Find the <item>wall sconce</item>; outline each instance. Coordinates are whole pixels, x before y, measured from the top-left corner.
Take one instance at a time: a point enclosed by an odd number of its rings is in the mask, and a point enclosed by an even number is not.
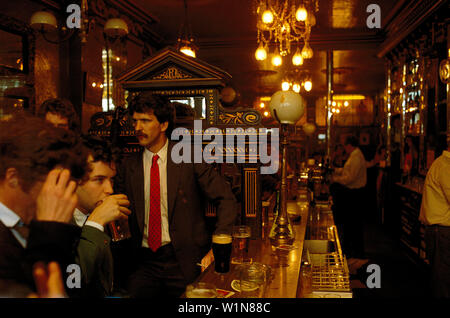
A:
[[[58,44],[67,40],[70,39],[77,29],[82,43],[87,43],[87,36],[94,23],[94,19],[90,19],[88,15],[88,4],[87,0],[82,0],[81,7],[71,4],[68,8],[72,5],[74,10],[67,20],[65,25],[62,25],[58,30],[58,23],[56,18],[51,12],[45,11],[37,11],[31,16],[30,23],[31,28],[41,33],[44,39],[49,42],[54,44]],[[128,34],[128,27],[125,21],[119,18],[111,18],[105,23],[104,32],[107,35],[111,37],[121,37]],[[79,21],[79,23],[74,23],[74,19]],[[78,7],[78,18],[76,15]],[[50,34],[56,39],[52,39]],[[69,28],[69,23],[71,24]]]
[[[104,26],[104,33],[111,38],[122,37],[126,36],[129,33],[128,26],[125,21],[119,18],[112,18],[108,20],[107,20]]]

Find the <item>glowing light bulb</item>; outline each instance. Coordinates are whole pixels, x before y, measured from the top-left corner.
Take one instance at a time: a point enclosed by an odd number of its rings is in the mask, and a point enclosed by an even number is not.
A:
[[[296,13],[296,17],[297,21],[306,21],[308,14],[306,9],[303,4],[297,9]]]
[[[308,59],[313,57],[313,51],[311,47],[310,47],[308,42],[305,42],[305,44],[301,52],[301,54],[304,59]]]
[[[281,65],[282,63],[282,58],[280,54],[279,53],[278,49],[277,49],[272,58],[272,64],[277,67]]]
[[[292,87],[293,91],[297,93],[299,93],[301,88],[301,87],[298,83],[294,83]]]
[[[255,52],[255,56],[256,60],[261,61],[265,60],[267,57],[267,52],[263,46],[261,42],[260,44],[256,51]]]
[[[181,52],[186,55],[190,56],[194,58],[196,57],[196,53],[195,52],[191,47],[188,46],[184,46],[180,48],[180,52]]]
[[[348,101],[345,101],[344,103],[344,107],[348,107],[349,105]]]
[[[303,58],[300,52],[299,48],[297,48],[297,49],[293,57],[292,56],[292,61],[293,65],[298,66],[302,65],[303,63]]]
[[[288,91],[290,87],[290,83],[286,81],[284,81],[281,86],[283,91]]]
[[[305,82],[304,85],[305,90],[309,92],[310,90],[311,92],[312,86],[312,82],[309,80]]]
[[[262,15],[262,19],[263,23],[267,24],[271,24],[273,21],[273,13],[269,10],[265,10],[267,11],[264,11]]]

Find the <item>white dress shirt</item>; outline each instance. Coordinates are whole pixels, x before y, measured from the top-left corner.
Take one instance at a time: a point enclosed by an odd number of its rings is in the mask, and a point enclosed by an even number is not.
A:
[[[167,140],[164,146],[156,153],[159,157],[157,161],[159,167],[160,183],[161,218],[161,247],[167,244],[171,241],[170,238],[168,220],[167,182],[167,174],[168,140]],[[150,190],[152,157],[155,154],[146,148],[143,155],[144,183],[145,207],[144,230],[142,243],[142,247],[148,247],[148,223],[150,204]]]
[[[421,207],[419,219],[424,225],[432,225],[436,224],[444,226],[450,226],[450,151],[444,151],[442,155],[433,162],[427,174],[423,190]]]
[[[341,184],[351,189],[358,189],[364,187],[366,184],[367,179],[366,162],[364,156],[359,148],[355,148],[352,152],[349,157],[345,163],[343,168],[336,169],[336,173],[333,177],[333,181]]]
[[[73,215],[75,222],[78,225],[76,226],[83,227],[84,225],[89,226],[91,226],[96,228],[103,232],[104,232],[104,227],[100,224],[86,219],[88,218],[90,214],[85,214],[78,209],[76,208]]]
[[[27,240],[20,233],[14,229],[12,228],[15,226],[20,222],[22,222],[19,216],[1,202],[0,203],[0,220],[6,227],[10,229],[12,233],[21,245],[25,248],[27,244]]]

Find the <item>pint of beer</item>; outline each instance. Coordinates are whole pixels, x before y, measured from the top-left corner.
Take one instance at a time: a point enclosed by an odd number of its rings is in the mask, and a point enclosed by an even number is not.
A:
[[[247,263],[251,261],[248,256],[249,242],[251,234],[250,226],[246,226],[240,225],[242,226],[233,226],[233,243],[232,258],[231,262],[234,264],[238,264]]]
[[[229,234],[214,234],[212,238],[212,246],[215,262],[215,271],[218,273],[225,273],[229,272],[230,266],[230,260],[232,248],[232,236]]]
[[[111,232],[111,240],[114,242],[121,241],[127,239],[131,237],[131,234],[129,229],[128,220],[126,219],[124,220],[120,219],[122,220],[117,220],[109,223],[109,227]]]

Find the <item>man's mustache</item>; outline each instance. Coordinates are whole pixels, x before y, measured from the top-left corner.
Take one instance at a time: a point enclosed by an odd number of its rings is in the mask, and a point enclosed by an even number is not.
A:
[[[136,137],[149,137],[147,135],[141,132],[136,132],[135,136],[136,134]]]

